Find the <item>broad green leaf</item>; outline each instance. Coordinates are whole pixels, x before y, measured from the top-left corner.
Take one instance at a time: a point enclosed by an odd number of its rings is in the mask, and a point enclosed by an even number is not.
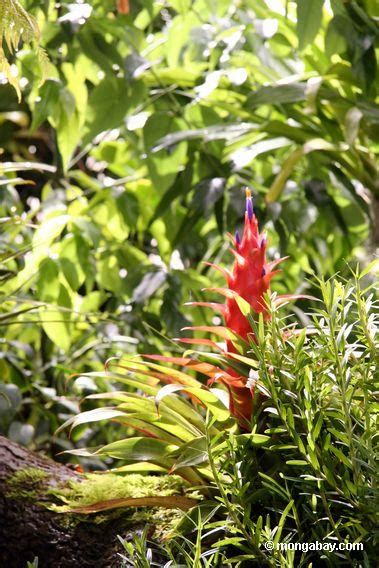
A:
[[[158,406],[163,398],[175,392],[183,391],[193,395],[205,406],[218,421],[222,422],[228,420],[230,417],[230,412],[214,393],[204,389],[194,387],[179,385],[167,385],[160,390],[155,399]]]
[[[95,87],[90,96],[88,102],[86,121],[83,138],[83,144],[86,145],[97,135],[104,131],[113,129],[120,126],[125,118],[129,110],[137,105],[143,94],[143,85],[139,82],[134,82],[132,86],[124,79],[108,75]]]
[[[69,426],[73,429],[80,425],[99,421],[104,420],[108,420],[125,415],[125,413],[114,408],[103,407],[83,412],[72,418],[71,418],[61,425],[58,431],[62,430]]]
[[[297,0],[297,32],[299,44],[299,49],[302,50],[315,39],[320,27],[322,19],[322,11],[324,3],[324,0]]]
[[[67,353],[71,344],[72,328],[71,310],[72,306],[70,296],[63,284],[60,284],[58,290],[57,302],[58,309],[52,305],[48,305],[40,310],[40,318],[42,322],[42,326],[46,334],[54,344]],[[69,308],[66,310],[63,308]]]
[[[191,440],[185,444],[181,445],[180,449],[176,452],[172,453],[172,457],[176,458],[171,470],[173,472],[183,467],[197,466],[203,463],[208,461],[208,453],[206,437],[204,436],[199,438]]]
[[[288,84],[272,85],[259,88],[258,90],[250,95],[248,100],[251,105],[256,106],[267,104],[271,104],[292,103],[302,101],[306,99],[306,83],[286,83]]]
[[[332,19],[329,24],[325,34],[325,52],[328,57],[330,57],[335,53],[343,53],[346,49],[346,42],[343,36],[339,32],[335,25],[334,19]]]
[[[185,125],[184,121],[173,117],[166,113],[157,113],[150,117],[144,126],[143,133],[146,156],[149,172],[155,191],[162,195],[173,183],[179,172],[184,166],[187,156],[187,142],[181,142],[174,148],[169,151],[164,149],[154,152],[151,151],[155,143],[169,133],[183,129]]]
[[[78,235],[76,236],[70,236],[63,240],[60,253],[60,263],[66,279],[72,290],[76,290],[84,283],[86,276],[86,270],[88,270],[88,255],[89,253],[86,241]]]
[[[267,445],[267,443],[271,441],[271,437],[266,435],[260,434],[249,434],[251,435],[247,435],[250,442],[254,445],[260,446],[263,445]]]
[[[32,131],[36,130],[44,121],[55,114],[56,108],[59,102],[59,98],[61,86],[62,86],[60,82],[54,79],[49,79],[44,84],[39,91],[39,95],[36,103],[34,109],[32,122],[30,127]]]
[[[69,220],[69,216],[65,215],[60,215],[51,217],[46,220],[43,220],[35,232],[32,239],[33,253],[33,261],[35,267],[41,260],[48,255],[49,248],[53,242],[61,233]]]
[[[177,449],[177,445],[169,444],[159,440],[141,437],[133,437],[127,439],[114,442],[106,445],[95,452],[98,455],[106,455],[118,459],[122,459],[126,461],[151,461],[160,465],[167,465],[172,464],[172,459],[168,457],[173,451]]]
[[[187,12],[191,6],[192,2],[191,0],[170,0],[170,4],[172,8],[181,14]]]

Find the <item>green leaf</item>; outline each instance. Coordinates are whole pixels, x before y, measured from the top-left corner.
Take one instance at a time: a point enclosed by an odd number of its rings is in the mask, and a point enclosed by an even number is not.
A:
[[[294,505],[294,500],[291,500],[288,504],[283,511],[279,521],[278,528],[275,534],[274,541],[275,545],[276,544],[280,541],[282,532],[285,522],[286,518],[293,507]]]
[[[375,259],[368,264],[365,269],[362,270],[359,275],[359,278],[362,278],[368,274],[372,273],[374,274],[378,274],[379,270],[379,259]]]
[[[345,128],[345,137],[347,142],[349,146],[353,146],[358,135],[359,131],[360,124],[363,114],[361,110],[357,107],[353,107],[346,113],[344,126]]]
[[[208,456],[207,441],[205,436],[203,436],[192,440],[182,445],[178,451],[171,454],[176,459],[174,464],[171,469],[172,472],[184,467],[196,466],[208,461]]]
[[[178,384],[170,384],[163,387],[156,396],[155,400],[157,407],[162,400],[162,399],[176,392],[183,391],[193,395],[206,407],[217,420],[222,422],[228,420],[230,417],[230,412],[221,401],[213,392],[200,388],[185,386]]]
[[[108,420],[125,415],[125,413],[114,408],[103,407],[80,413],[80,414],[68,420],[60,426],[58,432],[64,429],[69,426],[73,429],[80,425],[99,421],[104,420]]]
[[[338,54],[343,53],[346,49],[347,45],[345,40],[338,30],[335,25],[334,18],[329,24],[325,36],[325,54],[329,57],[336,53]]]
[[[92,92],[89,98],[86,121],[83,140],[84,145],[88,144],[99,133],[119,127],[123,122],[129,110],[137,105],[143,93],[143,85],[139,82],[134,82],[131,88],[125,79],[107,75],[95,88]]]
[[[272,85],[262,87],[249,96],[248,102],[254,106],[259,106],[265,104],[271,105],[276,104],[292,103],[302,101],[306,99],[306,83],[286,83],[288,84]]]
[[[32,241],[33,249],[33,262],[37,264],[48,255],[49,248],[55,239],[61,234],[69,219],[69,215],[61,215],[53,217],[44,220],[34,233]]]
[[[168,150],[162,149],[155,152],[151,152],[153,147],[157,141],[164,137],[169,133],[183,129],[185,125],[184,121],[180,119],[174,118],[167,113],[156,113],[148,119],[143,130],[144,143],[149,173],[153,183],[154,189],[161,195],[172,185],[179,172],[184,166],[187,156],[187,143],[183,141]]]
[[[66,352],[69,350],[71,343],[71,311],[57,308],[51,306],[47,306],[43,309],[41,309],[41,314],[42,326],[46,334],[54,344]],[[60,284],[58,288],[59,292],[56,303],[59,307],[66,308],[72,308],[71,300],[66,288],[63,284]]]
[[[269,190],[266,195],[266,202],[271,203],[277,200],[280,196],[284,188],[288,178],[289,178],[293,170],[304,154],[303,148],[297,148],[291,153],[283,163],[280,171],[277,175]]]
[[[254,445],[258,446],[265,445],[269,442],[271,441],[271,437],[266,435],[260,434],[249,434],[248,437],[250,442]]]
[[[60,95],[59,118],[56,125],[58,146],[62,161],[63,172],[67,172],[72,155],[76,148],[81,137],[81,120],[76,108],[76,102],[74,97],[68,89],[62,89]]]
[[[139,202],[137,198],[131,191],[125,191],[116,198],[116,205],[119,212],[122,216],[126,225],[132,228],[136,228],[137,222],[140,215],[140,207]]]
[[[71,236],[63,240],[60,255],[60,263],[66,279],[72,290],[77,290],[82,285],[85,280],[86,276],[85,270],[88,269],[88,248],[85,240],[78,235],[76,236]]]
[[[314,40],[321,25],[322,17],[322,11],[324,0],[297,0],[297,32],[299,44],[299,49],[302,50]]]
[[[114,442],[104,446],[95,452],[96,455],[106,455],[118,459],[122,459],[128,461],[151,461],[160,465],[166,466],[172,463],[172,459],[167,458],[173,451],[177,449],[177,446],[159,440],[142,437],[133,437]]]
[[[31,131],[35,130],[47,119],[54,114],[59,101],[60,90],[62,85],[58,80],[49,78],[39,90],[39,97],[35,105],[33,115],[31,126]]]
[[[170,0],[170,3],[171,7],[179,13],[184,13],[184,14],[188,11],[191,6],[192,0]]]

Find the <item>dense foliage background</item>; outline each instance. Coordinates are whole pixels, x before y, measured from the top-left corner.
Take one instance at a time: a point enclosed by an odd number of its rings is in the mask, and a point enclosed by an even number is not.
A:
[[[194,483],[210,483],[210,496],[219,495],[197,512],[182,531],[197,544],[179,538],[165,551],[168,560],[178,556],[190,566],[226,565],[234,549],[237,566],[246,559],[277,566],[309,566],[308,555],[262,555],[261,542],[270,537],[301,540],[333,537],[366,543],[363,561],[340,555],[340,563],[366,567],[374,556],[371,534],[374,525],[373,402],[372,378],[375,369],[373,271],[379,232],[377,49],[379,9],[375,0],[233,0],[98,0],[90,1],[2,0],[0,8],[0,434],[64,461],[80,460],[88,469],[103,469],[119,457],[140,455],[133,438],[140,422],[154,433],[154,401],[136,396],[133,390],[156,396],[160,389],[145,381],[153,366],[140,378],[104,372],[105,362],[113,356],[127,365],[135,352],[182,356],[184,350],[174,340],[187,325],[218,325],[222,320],[204,308],[191,309],[182,304],[210,297],[202,289],[222,285],[224,278],[205,263],[232,265],[226,234],[242,227],[245,185],[252,189],[255,214],[267,236],[269,261],[289,255],[272,287],[280,294],[307,294],[265,327],[257,321],[256,338],[241,365],[260,375],[261,393],[274,401],[253,416],[252,434],[237,434],[226,408],[208,391],[196,390],[209,415],[194,413],[188,398],[165,401],[161,416],[166,419],[165,449],[177,435],[183,447],[168,459],[145,440],[146,452],[154,451],[156,472],[169,465],[186,467]],[[137,566],[146,566],[146,533],[133,545],[124,544]],[[314,332],[284,341],[283,328],[295,320]],[[170,421],[181,407],[183,428],[175,431]],[[57,429],[66,421],[76,427],[70,435]],[[102,407],[96,397],[114,400],[111,410]],[[88,452],[82,447],[103,445],[102,451]],[[133,394],[118,394],[120,383]],[[74,450],[74,456],[56,455],[63,450]],[[324,282],[339,272],[339,281]],[[117,416],[118,422],[99,420]]]
[[[219,280],[202,261],[213,260],[231,264],[224,235],[242,223],[244,185],[252,188],[257,216],[269,235],[271,255],[290,255],[276,286],[280,292],[310,291],[309,273],[328,275],[347,270],[344,263],[358,257],[363,263],[374,245],[374,219],[378,188],[375,165],[377,127],[375,41],[377,34],[375,3],[333,1],[329,7],[319,0],[298,3],[255,0],[239,2],[131,1],[129,9],[110,0],[88,3],[26,1],[23,6],[35,17],[42,34],[37,40],[49,58],[43,57],[35,44],[22,43],[16,55],[2,39],[12,81],[22,92],[22,99],[4,77],[0,89],[2,312],[2,389],[12,398],[12,410],[2,410],[1,429],[12,437],[38,447],[69,443],[52,435],[62,418],[77,410],[80,393],[97,388],[90,380],[77,384],[77,393],[67,396],[66,383],[69,373],[101,369],[107,357],[123,352],[160,350],[187,322],[209,323],[209,313],[189,311],[181,305],[186,300],[203,298],[202,288]],[[4,2],[1,25],[6,27],[8,2]],[[295,312],[306,322],[305,313],[298,307]]]

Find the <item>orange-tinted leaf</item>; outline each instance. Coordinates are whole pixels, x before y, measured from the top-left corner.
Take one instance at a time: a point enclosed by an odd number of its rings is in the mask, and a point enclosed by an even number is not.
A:
[[[99,502],[92,504],[70,509],[69,512],[73,513],[86,514],[94,513],[122,507],[159,507],[173,509],[178,509],[187,510],[195,506],[199,502],[196,500],[181,496],[153,496],[149,497],[127,498],[113,499]]]
[[[224,315],[226,312],[226,306],[222,304],[214,302],[203,302],[200,301],[196,302],[188,302],[183,305],[187,306],[194,307],[192,306],[201,307],[206,307],[214,310],[214,311],[222,313]]]
[[[220,351],[223,351],[223,349],[213,341],[209,339],[203,338],[177,338],[173,340],[175,341],[193,345],[206,345]]]
[[[231,299],[235,298],[236,294],[237,293],[232,290],[227,288],[213,287],[208,287],[210,288],[205,288],[201,291],[207,291],[217,293],[227,298]]]
[[[129,0],[117,0],[117,10],[119,14],[129,14],[130,8],[129,4]]]
[[[162,361],[172,363],[178,365],[184,366],[192,370],[206,375],[211,377],[215,374],[224,372],[220,367],[188,357],[169,357],[158,355],[144,355],[144,359],[150,359]]]
[[[228,339],[230,340],[235,338],[236,334],[234,333],[226,327],[222,326],[190,326],[182,328],[182,331],[188,330],[189,331],[194,331],[207,332],[212,333],[226,340]]]
[[[207,262],[202,263],[205,264],[217,270],[222,273],[227,282],[231,281],[231,280],[233,277],[231,272],[227,269],[213,263]]]
[[[280,263],[289,258],[290,257],[287,256],[280,258],[276,260],[269,262],[267,265],[268,270],[272,270]]]

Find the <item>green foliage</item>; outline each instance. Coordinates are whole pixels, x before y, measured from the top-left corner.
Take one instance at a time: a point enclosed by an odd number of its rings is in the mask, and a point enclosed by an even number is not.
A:
[[[74,427],[102,420],[114,420],[127,428],[133,428],[143,436],[121,438],[100,448],[68,450],[71,455],[108,457],[122,460],[122,465],[117,471],[125,472],[139,470],[175,473],[190,481],[195,485],[204,486],[200,489],[205,493],[208,480],[213,474],[207,466],[206,421],[201,406],[214,418],[215,423],[212,429],[214,434],[221,428],[225,431],[235,426],[228,410],[225,405],[225,393],[217,389],[208,389],[202,383],[180,371],[152,363],[138,362],[129,360],[118,365],[121,369],[126,369],[128,374],[109,372],[102,374],[92,373],[83,376],[101,379],[104,375],[110,381],[115,381],[138,392],[119,391],[121,390],[89,395],[87,399],[111,401],[112,405],[84,412],[70,419],[60,427]],[[162,388],[155,376],[165,375],[174,377],[179,383],[171,383]],[[176,393],[182,392],[188,396],[190,400]]]
[[[0,73],[3,73],[8,82],[14,87],[20,101],[21,93],[19,82],[16,75],[13,71],[4,51],[5,46],[11,56],[16,52],[21,41],[28,43],[38,42],[40,38],[40,32],[35,18],[27,12],[25,10],[18,0],[2,0],[0,8]],[[48,59],[45,51],[37,44],[35,48],[43,75],[47,73]]]
[[[215,256],[223,263],[225,250],[218,235],[240,222],[241,186],[253,186],[256,210],[277,249],[291,255],[277,292],[316,290],[303,276],[312,269],[319,275],[344,271],[344,260],[353,257],[368,234],[371,195],[377,195],[374,141],[378,118],[375,106],[375,40],[377,33],[373,3],[331,2],[331,11],[319,2],[288,2],[274,9],[261,0],[234,4],[219,2],[215,8],[199,0],[194,3],[170,2],[165,6],[133,3],[130,16],[115,15],[113,2],[95,2],[86,13],[72,3],[25,3],[26,13],[16,2],[2,4],[2,39],[23,84],[23,103],[19,106],[9,85],[0,84],[1,221],[4,232],[1,237],[2,280],[0,318],[3,350],[0,425],[2,432],[23,443],[47,444],[54,429],[78,411],[77,397],[88,394],[104,396],[110,385],[125,383],[128,406],[133,398],[129,390],[148,383],[117,372],[103,373],[103,362],[109,357],[135,352],[166,352],[168,336],[175,336],[190,320],[196,325],[210,323],[204,311],[182,313],[180,306],[185,299],[202,300],[202,288],[219,282],[201,262]],[[88,445],[120,443],[120,421],[126,422],[127,450],[139,453],[137,427],[155,428],[157,385],[153,384],[144,403],[143,425],[118,399],[110,411],[94,408],[96,398],[87,399],[83,417],[96,417],[87,430]],[[158,405],[163,415],[168,417],[163,444],[176,446],[170,464],[178,463],[178,447],[198,439],[194,455],[190,447],[190,461],[204,456],[205,415],[173,389]],[[47,81],[41,86],[37,51],[23,49],[14,57],[16,46],[35,37],[50,57]],[[179,443],[170,430],[174,417],[169,400],[179,401],[190,418],[185,422]],[[226,413],[216,395],[197,385],[202,395],[214,397],[201,403],[212,413]],[[73,449],[86,427],[76,422],[72,443],[55,436],[59,450]],[[66,396],[67,375],[79,371],[76,390]],[[104,429],[100,417],[114,415],[113,427]],[[41,32],[40,39],[31,11],[36,15]],[[150,453],[160,445],[149,440]],[[87,456],[90,467],[100,463]],[[11,17],[17,25],[4,27]],[[309,317],[297,308],[304,322]]]
[[[158,553],[159,560],[191,566],[242,565],[307,566],[320,560],[309,553],[265,552],[263,540],[301,541],[337,539],[364,542],[366,557],[324,556],[325,563],[367,565],[373,557],[373,412],[374,307],[365,277],[350,285],[346,261],[370,262],[375,229],[374,204],[378,198],[377,165],[377,7],[374,1],[311,0],[274,2],[266,0],[130,2],[130,14],[118,13],[115,0],[74,1],[4,0],[0,8],[0,318],[1,340],[0,431],[15,441],[54,453],[67,450],[90,469],[117,466],[117,472],[161,475],[169,470],[190,480],[208,500],[187,515],[176,538]],[[204,386],[203,371],[138,357],[137,353],[183,356],[221,368],[231,364],[220,353],[183,352],[174,339],[183,327],[215,324],[205,310],[183,310],[186,300],[204,301],[203,288],[220,286],[222,280],[203,263],[231,264],[222,235],[242,224],[243,186],[251,186],[256,214],[272,242],[269,257],[290,255],[274,291],[322,296],[322,308],[303,298],[293,309],[308,333],[290,334],[292,317],[282,320],[274,310],[272,322],[253,322],[259,342],[232,364],[255,383],[262,402],[248,434],[239,434],[225,404],[225,391]],[[124,547],[136,566],[145,566],[147,556],[157,554],[146,533]],[[73,425],[70,439],[56,430],[63,424]],[[340,272],[340,280],[321,280]]]
[[[123,554],[121,557],[123,560],[122,567],[128,567],[133,566],[137,568],[150,568],[152,557],[152,551],[147,545],[147,537],[149,528],[147,524],[140,536],[135,535],[132,542],[129,542],[125,539],[118,537],[125,550],[128,555],[126,558]]]
[[[271,322],[253,324],[257,341],[251,343],[252,372],[255,382],[256,396],[261,396],[261,403],[253,417],[251,432],[240,434],[220,429],[214,434],[211,420],[206,431],[207,453],[217,496],[212,508],[201,505],[187,516],[177,528],[177,535],[167,546],[166,555],[181,561],[187,566],[228,565],[308,566],[319,562],[320,554],[311,549],[295,551],[276,548],[278,543],[310,543],[318,541],[324,545],[322,556],[330,566],[337,566],[344,562],[354,566],[371,565],[375,557],[375,536],[377,489],[377,470],[375,465],[377,406],[375,402],[377,346],[376,340],[377,304],[374,300],[372,287],[357,274],[354,284],[344,284],[335,279],[319,282],[323,304],[310,314],[312,325],[300,332],[289,325],[273,310]],[[363,548],[354,552],[326,550],[326,542],[361,543]],[[267,551],[263,544],[268,541],[273,542],[273,550]],[[214,560],[206,565],[208,555]]]
[[[46,82],[41,86],[37,51],[26,46],[10,59],[24,88],[22,105],[8,84],[0,84],[0,162],[1,270],[1,320],[4,354],[1,365],[5,382],[19,389],[24,399],[16,414],[0,419],[2,431],[20,440],[46,444],[56,427],[78,409],[75,398],[66,398],[64,388],[67,373],[99,371],[104,360],[123,351],[156,352],[162,350],[162,336],[176,337],[183,326],[209,323],[206,312],[184,312],[180,305],[188,299],[202,300],[202,288],[218,284],[216,276],[210,281],[204,261],[229,262],[220,235],[241,223],[242,186],[251,185],[258,218],[269,234],[274,249],[290,256],[277,292],[305,291],[313,286],[303,277],[311,270],[322,276],[345,270],[345,260],[364,255],[361,245],[367,239],[372,218],[370,202],[377,194],[376,152],[375,61],[376,16],[373,4],[331,2],[331,10],[317,2],[300,3],[296,25],[296,2],[269,3],[259,0],[218,4],[169,2],[164,5],[132,2],[130,15],[116,14],[113,0],[82,5],[64,1],[60,3],[25,2],[26,18],[38,21],[41,47],[47,51],[50,63]],[[316,5],[317,17],[303,7]],[[57,439],[60,449],[67,449],[67,442]]]

